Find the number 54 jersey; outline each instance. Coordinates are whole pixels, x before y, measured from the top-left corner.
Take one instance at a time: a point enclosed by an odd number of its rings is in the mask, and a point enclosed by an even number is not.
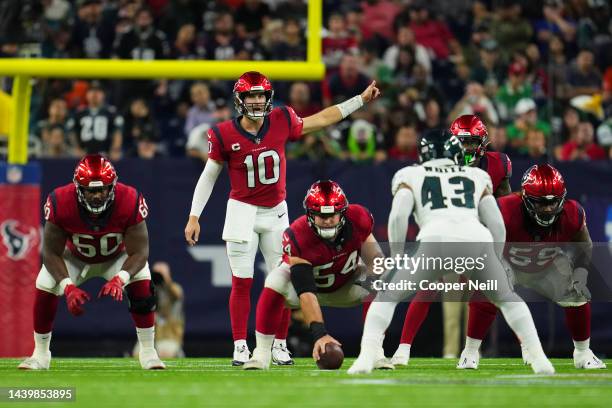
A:
[[[456,165],[451,159],[438,159],[425,162],[421,165],[406,167],[398,171],[394,176],[392,182],[392,192],[394,196],[403,185],[410,187],[414,196],[414,210],[415,219],[420,228],[417,241],[429,236],[444,237],[451,241],[473,240],[486,242],[491,240],[490,234],[480,222],[478,214],[478,204],[485,190],[492,191],[492,182],[490,176],[484,171],[478,168]]]
[[[144,198],[135,188],[118,182],[115,187],[115,197],[111,206],[98,218],[93,218],[78,202],[75,184],[71,183],[56,189],[50,193],[44,207],[45,218],[47,222],[51,222],[66,232],[68,236],[66,246],[75,257],[89,264],[103,263],[115,258],[124,251],[123,235],[128,228],[141,222],[148,216],[148,208]]]
[[[209,158],[219,162],[227,162],[231,186],[230,198],[242,202],[257,206],[274,207],[285,199],[286,193],[286,169],[285,146],[287,140],[296,140],[301,136],[303,125],[302,119],[289,107],[280,107],[272,110],[264,119],[262,126],[257,134],[251,134],[242,127],[240,123],[241,116],[234,119],[222,122],[208,130]]]

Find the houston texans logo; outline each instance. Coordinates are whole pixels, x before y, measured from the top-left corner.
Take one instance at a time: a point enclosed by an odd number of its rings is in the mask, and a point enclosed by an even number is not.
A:
[[[25,258],[29,250],[35,243],[37,236],[37,232],[35,228],[31,227],[20,227],[18,221],[13,219],[9,219],[0,224],[0,234],[2,237],[2,243],[6,246],[8,257],[14,260],[19,260]],[[28,231],[24,233],[23,229],[28,229]]]

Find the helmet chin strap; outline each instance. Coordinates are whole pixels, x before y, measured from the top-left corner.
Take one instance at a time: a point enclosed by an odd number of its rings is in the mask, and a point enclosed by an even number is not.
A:
[[[534,217],[537,224],[543,227],[547,227],[551,225],[556,221],[557,215],[553,215],[549,220],[544,220],[539,217],[537,213],[536,212]]]
[[[476,158],[476,154],[474,153],[465,153],[464,157],[465,165],[469,166],[473,164],[475,162]]]
[[[319,236],[324,239],[328,239],[329,240],[334,239],[337,235],[339,231],[338,231],[337,227],[328,228],[324,228],[320,227],[317,226]]]

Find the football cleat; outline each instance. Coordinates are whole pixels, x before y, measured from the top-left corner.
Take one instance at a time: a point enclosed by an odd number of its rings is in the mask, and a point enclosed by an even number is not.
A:
[[[236,345],[233,354],[232,366],[241,366],[245,364],[249,359],[250,357],[250,353],[247,345],[239,345],[237,347]]]
[[[456,367],[458,369],[474,369],[474,370],[478,369],[479,361],[480,357],[478,351],[474,351],[466,349],[465,348],[462,352]]]
[[[362,354],[353,362],[353,363],[347,372],[350,375],[366,374],[370,374],[374,368],[376,363],[375,358]]]
[[[139,361],[142,368],[146,370],[150,370],[165,369],[166,367],[159,357],[155,349],[151,348],[152,349],[141,349],[139,353]]]
[[[30,357],[21,362],[18,367],[19,369],[28,370],[48,370],[50,366],[51,352],[49,351],[46,355],[34,354]]]
[[[285,342],[275,342],[272,348],[272,361],[275,365],[284,366],[290,365],[294,365],[294,360],[292,359],[290,351],[288,350]]]
[[[252,358],[242,364],[242,368],[245,370],[265,370],[269,369],[272,357],[272,353],[268,350],[263,350],[259,348],[255,348]]]
[[[579,351],[575,349],[573,355],[574,362],[574,366],[579,369],[606,369],[607,367],[605,363],[593,354],[592,350],[588,349],[583,351]]]
[[[381,370],[394,370],[395,368],[393,364],[391,363],[390,359],[387,359],[384,354],[384,349],[381,347],[379,350],[377,357],[374,364],[374,369]]]
[[[533,359],[530,358],[530,364],[534,373],[537,374],[551,375],[555,373],[555,370],[551,362],[544,356]]]
[[[522,344],[521,343],[521,348],[522,358],[524,365],[529,365],[530,363],[529,354],[528,356],[527,348]]]
[[[398,365],[407,366],[410,358],[410,352],[411,344],[400,344],[398,348],[391,359],[391,363],[394,365]]]

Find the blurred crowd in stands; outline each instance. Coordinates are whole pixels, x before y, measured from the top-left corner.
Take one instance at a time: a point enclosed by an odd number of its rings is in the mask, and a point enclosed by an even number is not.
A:
[[[320,109],[356,95],[375,79],[383,94],[380,100],[328,130],[308,135],[288,147],[288,157],[308,160],[345,159],[357,162],[375,162],[387,159],[415,160],[417,139],[424,130],[444,127],[458,115],[476,113],[487,122],[492,149],[538,161],[612,159],[612,10],[608,0],[365,0],[324,0],[323,58],[327,68],[326,78],[319,82],[274,82],[276,104],[290,104],[300,116],[309,116]],[[20,57],[71,58],[262,60],[306,60],[306,0],[5,0],[0,3],[0,58]],[[106,151],[112,158],[186,156],[207,160],[206,130],[214,123],[233,117],[232,81],[142,80],[68,80],[37,78],[33,91],[31,109],[31,153],[38,157],[71,157],[94,151]],[[10,92],[11,78],[0,79],[3,91]]]

